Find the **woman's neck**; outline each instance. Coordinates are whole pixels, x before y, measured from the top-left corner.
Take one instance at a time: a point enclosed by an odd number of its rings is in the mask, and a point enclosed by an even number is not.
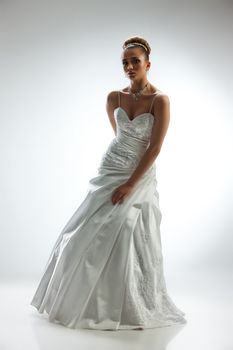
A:
[[[150,84],[146,77],[145,78],[135,81],[131,81],[129,87],[129,88],[132,92],[136,92],[142,89],[145,87],[144,92],[149,92],[150,90]],[[149,84],[146,87],[144,86],[147,84]]]

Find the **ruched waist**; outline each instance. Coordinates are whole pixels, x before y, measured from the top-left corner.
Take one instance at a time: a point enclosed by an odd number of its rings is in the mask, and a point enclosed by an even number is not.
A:
[[[132,169],[136,167],[141,158],[145,152],[148,144],[144,141],[131,138],[119,137],[115,137],[110,143],[106,151],[103,155],[101,160],[100,167],[104,167],[123,168]]]
[[[138,139],[131,137],[126,137],[122,134],[114,139],[113,142],[113,143],[118,144],[123,151],[125,151],[136,154],[141,154],[147,148],[148,142],[140,139]]]

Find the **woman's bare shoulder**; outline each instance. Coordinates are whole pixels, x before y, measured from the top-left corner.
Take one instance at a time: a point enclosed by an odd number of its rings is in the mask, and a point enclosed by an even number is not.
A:
[[[107,93],[107,98],[111,98],[110,99],[115,97],[118,93],[118,90],[113,90]]]
[[[118,91],[116,90],[114,90],[107,93],[106,105],[107,109],[110,113],[113,113],[114,107],[115,109],[118,104]]]
[[[156,97],[155,99],[158,101],[169,102],[170,102],[169,97],[166,93],[161,91],[161,92],[159,91],[156,95],[155,93]]]

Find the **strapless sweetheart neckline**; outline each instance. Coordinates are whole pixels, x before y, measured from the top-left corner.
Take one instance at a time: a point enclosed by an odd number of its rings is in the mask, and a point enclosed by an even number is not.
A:
[[[136,116],[132,119],[130,119],[127,113],[123,108],[119,106],[120,107],[116,107],[114,110],[114,114],[117,109],[121,109],[125,114],[126,115],[129,122],[132,122],[136,119],[141,116],[148,115],[152,116],[153,118],[154,116],[153,114],[149,112],[145,112],[140,114]]]

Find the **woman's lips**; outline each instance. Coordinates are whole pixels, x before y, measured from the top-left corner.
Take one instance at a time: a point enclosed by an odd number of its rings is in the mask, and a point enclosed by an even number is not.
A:
[[[129,72],[128,75],[130,76],[135,75],[135,72]]]

